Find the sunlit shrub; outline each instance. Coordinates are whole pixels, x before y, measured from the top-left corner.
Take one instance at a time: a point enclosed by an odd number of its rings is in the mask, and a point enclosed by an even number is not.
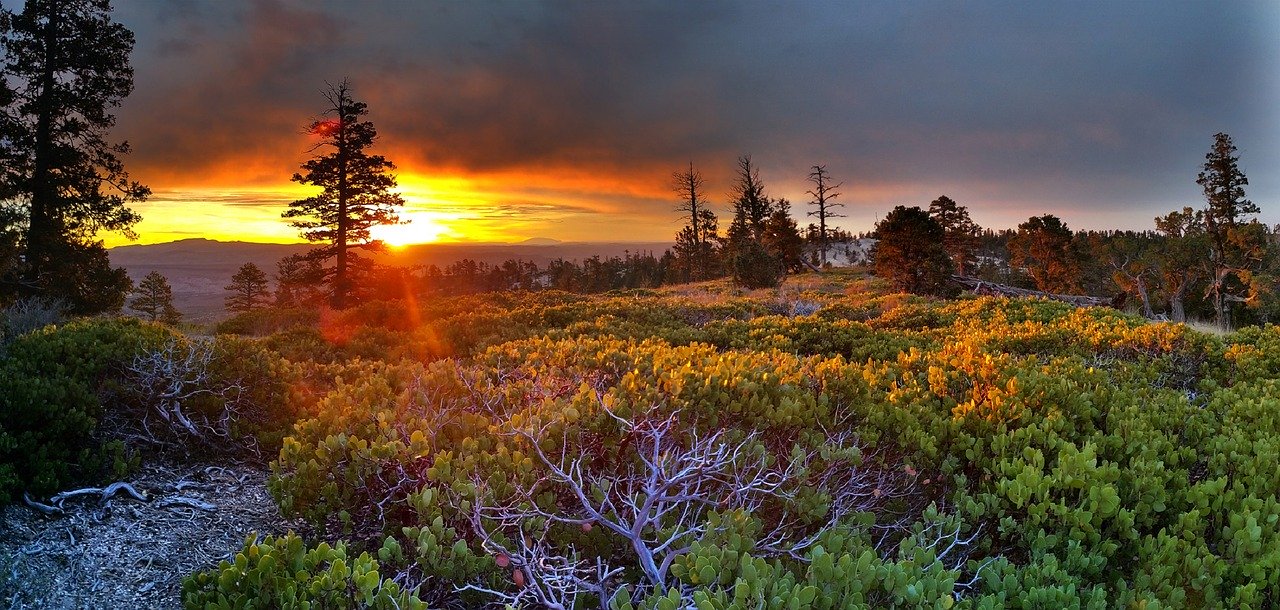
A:
[[[337,610],[354,609],[400,610],[405,609],[426,610],[427,606],[416,597],[379,573],[379,562],[366,552],[354,557],[349,554],[345,543],[321,543],[309,549],[297,535],[290,534],[279,538],[269,537],[258,543],[251,536],[231,561],[223,560],[216,569],[198,573],[184,580],[182,589],[184,606],[192,610],[230,610],[236,608],[265,608],[288,609],[321,608]],[[387,557],[399,551],[398,547],[389,545],[382,550]]]

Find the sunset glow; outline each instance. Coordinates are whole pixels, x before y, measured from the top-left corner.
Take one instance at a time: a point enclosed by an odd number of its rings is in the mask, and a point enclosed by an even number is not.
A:
[[[671,172],[692,161],[706,177],[709,204],[727,228],[732,161],[740,154],[753,154],[770,196],[789,199],[802,224],[808,221],[807,169],[821,162],[843,183],[841,228],[866,232],[893,205],[923,205],[944,192],[967,207],[981,226],[1012,227],[1032,214],[1054,209],[1078,229],[1147,228],[1156,214],[1200,197],[1193,175],[1206,137],[1220,130],[1240,135],[1252,169],[1280,165],[1275,94],[1280,92],[1280,38],[1272,36],[1280,16],[1274,3],[1228,12],[1207,7],[1177,12],[1102,5],[1076,15],[1030,4],[1011,12],[968,6],[964,20],[937,6],[904,11],[798,4],[785,10],[719,11],[706,7],[628,7],[604,2],[570,11],[460,5],[442,15],[412,3],[393,15],[352,4],[227,2],[162,16],[146,3],[120,3],[117,18],[136,33],[134,93],[121,105],[115,136],[131,143],[127,166],[155,194],[140,206],[139,244],[201,236],[225,240],[297,242],[298,233],[278,217],[290,201],[313,193],[288,181],[336,123],[318,95],[325,83],[348,78],[380,134],[371,151],[394,162],[409,225],[377,230],[390,243],[522,240],[539,236],[566,241],[671,241],[680,225],[669,183]],[[1261,202],[1280,195],[1274,172],[1253,172],[1250,193]],[[1167,40],[1202,41],[1187,50],[1197,63],[1163,51]],[[758,31],[774,31],[773,44],[760,48]],[[131,243],[119,235],[103,235],[109,246]],[[1092,32],[1086,49],[1071,32]],[[745,96],[741,74],[755,75]],[[1280,219],[1264,205],[1266,223]]]
[[[424,243],[434,243],[452,235],[436,215],[426,212],[410,212],[401,215],[402,224],[377,226],[373,228],[371,232],[373,238],[379,240],[392,247],[402,247],[408,245]]]

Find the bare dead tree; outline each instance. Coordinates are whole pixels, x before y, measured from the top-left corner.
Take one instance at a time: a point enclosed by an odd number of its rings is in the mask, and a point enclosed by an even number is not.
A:
[[[833,202],[841,193],[836,190],[842,186],[843,182],[831,184],[831,178],[824,165],[813,165],[808,177],[816,186],[812,189],[806,192],[814,198],[810,205],[816,206],[816,209],[808,212],[808,216],[817,216],[819,221],[819,240],[821,255],[821,261],[824,266],[827,262],[827,254],[829,247],[827,225],[827,219],[845,216],[834,211],[835,208],[844,207],[844,204]]]
[[[672,189],[682,199],[674,210],[683,213],[680,219],[688,221],[688,232],[682,230],[677,239],[691,238],[692,261],[690,261],[693,280],[706,279],[708,275],[706,268],[710,252],[708,240],[717,230],[715,216],[708,207],[709,203],[704,193],[704,179],[701,173],[695,169],[691,161],[687,170],[672,172]]]
[[[511,591],[473,583],[460,587],[457,591],[475,591],[492,596],[497,604],[509,607],[524,607],[531,602],[553,610],[568,610],[576,607],[580,595],[598,598],[601,609],[609,608],[609,602],[621,591],[609,584],[624,571],[622,567],[610,567],[601,557],[592,561],[582,558],[571,545],[561,550],[547,540],[548,530],[545,526],[533,534],[521,530],[525,517],[518,512],[502,514],[482,508],[476,502],[471,515],[472,527],[479,535],[486,550],[498,558],[500,568],[510,568],[515,591]],[[496,535],[498,531],[516,531],[509,544],[503,544]]]
[[[550,424],[511,432],[524,441],[545,471],[532,485],[513,482],[518,491],[504,500],[490,496],[483,480],[474,481],[481,490],[473,507],[472,528],[487,550],[511,562],[523,583],[515,593],[494,590],[474,583],[464,589],[488,592],[503,604],[532,599],[549,607],[572,607],[583,594],[597,598],[603,608],[625,591],[612,579],[621,572],[598,559],[583,558],[572,548],[556,548],[522,528],[534,523],[603,528],[625,541],[626,552],[642,576],[645,591],[665,591],[679,583],[669,574],[673,562],[690,551],[695,541],[731,526],[724,522],[714,526],[708,513],[738,511],[767,514],[766,508],[784,507],[752,552],[761,558],[784,555],[801,560],[823,532],[857,511],[872,510],[909,493],[909,477],[858,467],[862,460],[851,432],[832,434],[820,448],[798,448],[770,463],[759,432],[740,433],[725,429],[704,433],[688,429],[675,413],[665,416],[641,416],[632,421],[615,414],[602,404],[602,409],[621,427],[624,444],[635,448],[635,461],[624,467],[599,467],[580,453],[564,431],[558,452],[548,452],[540,442],[549,432]],[[833,498],[826,522],[815,527],[785,508],[805,484],[823,487]],[[565,499],[563,505],[546,510],[534,499],[552,489]],[[891,524],[905,528],[906,519]]]

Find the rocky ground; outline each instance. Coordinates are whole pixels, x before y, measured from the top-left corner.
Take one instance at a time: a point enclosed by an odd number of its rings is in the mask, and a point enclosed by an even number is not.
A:
[[[153,465],[125,481],[148,499],[140,502],[124,490],[103,501],[100,492],[64,499],[63,514],[48,516],[20,502],[0,509],[0,607],[54,609],[109,608],[120,610],[137,608],[160,609],[181,608],[182,578],[195,571],[212,567],[241,548],[246,536],[283,533],[300,525],[283,520],[266,487],[267,470],[259,464]]]

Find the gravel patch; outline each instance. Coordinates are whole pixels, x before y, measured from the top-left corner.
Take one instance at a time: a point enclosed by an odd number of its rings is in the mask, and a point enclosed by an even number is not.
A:
[[[152,465],[126,481],[148,499],[141,502],[122,492],[104,501],[98,493],[64,499],[62,515],[47,516],[19,502],[0,509],[0,607],[15,609],[171,609],[181,608],[181,582],[186,575],[215,566],[241,549],[247,535],[283,534],[290,529],[301,530],[302,523],[283,520],[266,487],[267,472],[261,464],[224,463],[190,465]]]

